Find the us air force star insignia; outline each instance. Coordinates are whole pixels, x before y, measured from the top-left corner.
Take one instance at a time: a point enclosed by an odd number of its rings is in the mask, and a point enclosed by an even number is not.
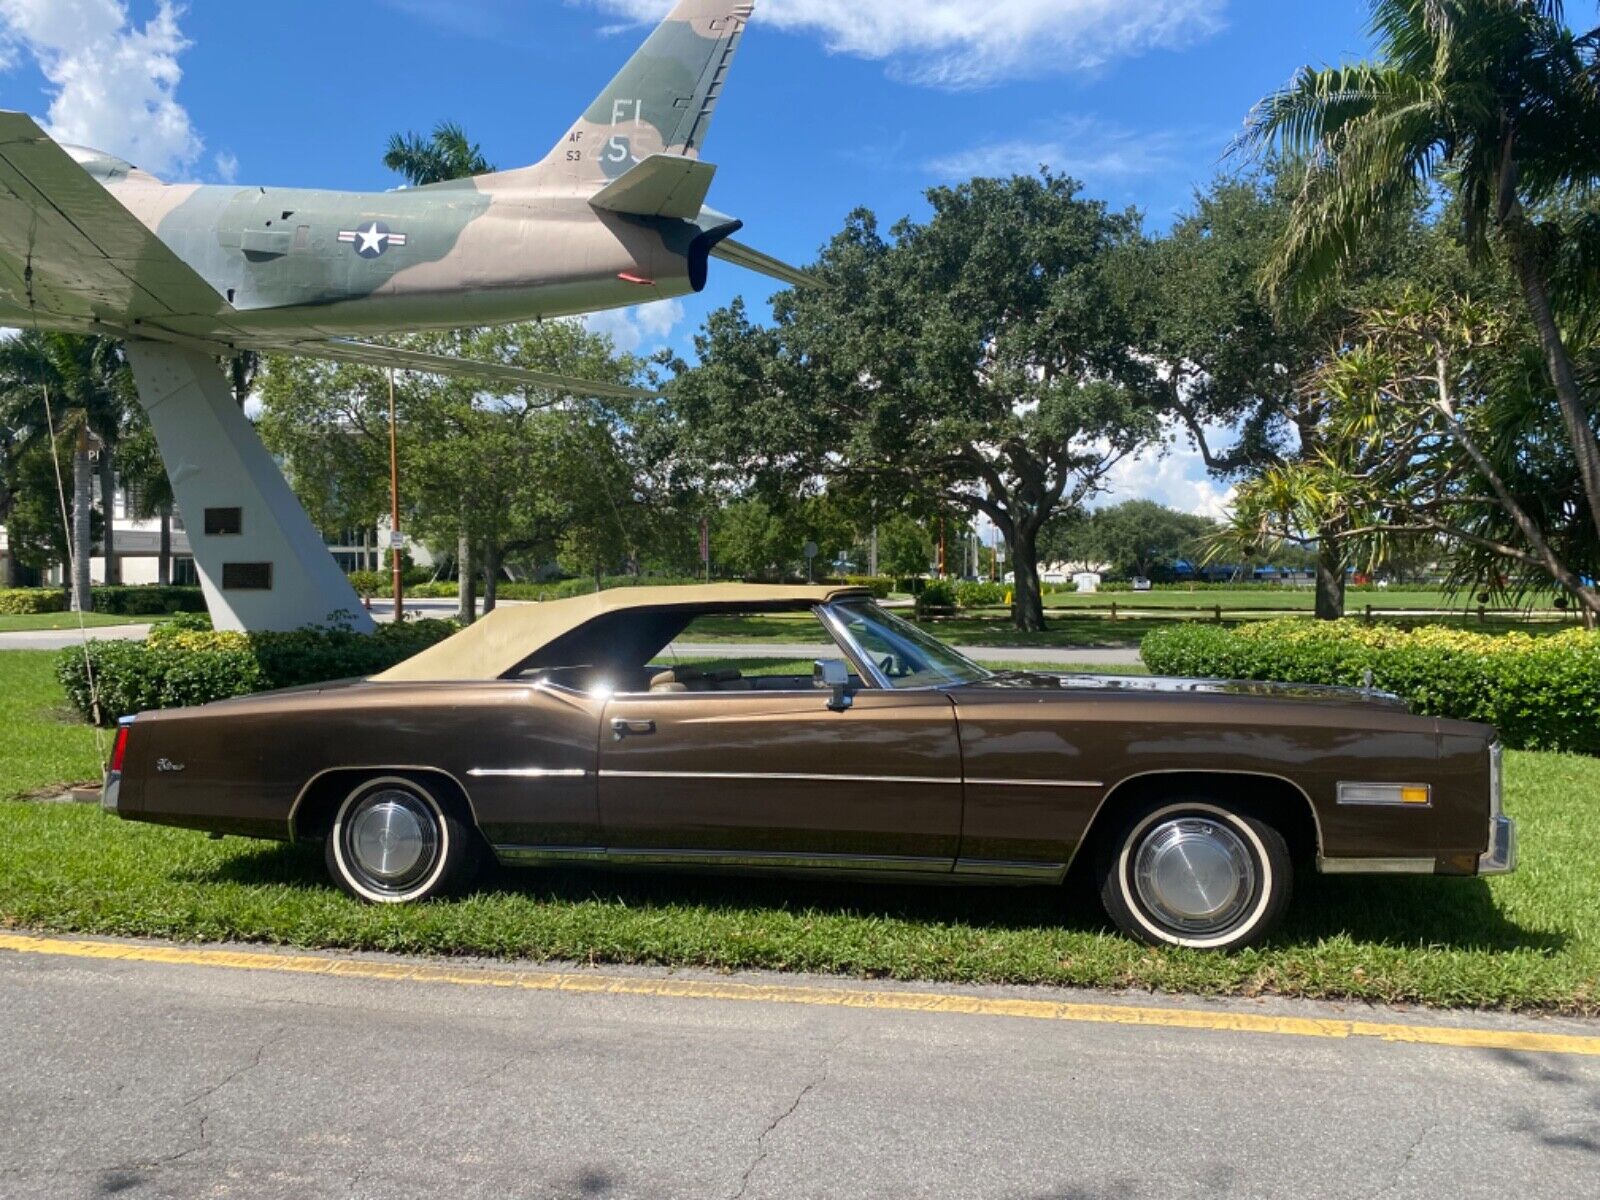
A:
[[[373,221],[358,229],[338,232],[338,240],[342,243],[356,245],[358,255],[370,259],[381,257],[389,247],[404,247],[408,240],[408,235],[392,232],[383,222]]]

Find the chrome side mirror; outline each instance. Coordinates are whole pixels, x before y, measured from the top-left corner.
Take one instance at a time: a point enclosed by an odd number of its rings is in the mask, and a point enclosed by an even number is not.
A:
[[[841,712],[849,710],[853,702],[848,664],[841,660],[818,660],[814,662],[813,683],[816,688],[830,690],[832,694],[827,707],[832,711]]]

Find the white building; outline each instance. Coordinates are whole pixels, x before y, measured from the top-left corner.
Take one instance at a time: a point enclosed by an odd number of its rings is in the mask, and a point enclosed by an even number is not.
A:
[[[133,586],[158,584],[161,580],[162,520],[129,518],[128,489],[119,487],[113,502],[113,547],[123,584]],[[379,527],[360,531],[346,530],[327,540],[330,552],[343,571],[386,569],[389,533],[386,521]],[[183,519],[174,509],[168,531],[168,581],[175,585],[196,587],[199,583]],[[14,576],[22,582],[59,586],[64,583],[59,565],[40,577],[28,578],[26,571]],[[102,547],[95,547],[102,551],[91,558],[91,578],[94,585],[106,582],[106,563]],[[407,539],[407,550],[416,564],[427,567],[432,561],[425,548]],[[0,524],[0,578],[6,578],[5,561],[10,552],[6,529]],[[93,483],[95,508],[100,509],[100,485],[97,477]]]

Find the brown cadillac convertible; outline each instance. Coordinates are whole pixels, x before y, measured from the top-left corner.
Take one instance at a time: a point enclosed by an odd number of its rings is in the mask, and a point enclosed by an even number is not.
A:
[[[1515,828],[1501,812],[1500,748],[1490,727],[1416,716],[1382,693],[1303,686],[989,672],[851,589],[724,587],[624,590],[501,611],[379,676],[129,718],[120,726],[103,804],[124,818],[234,835],[324,843],[331,876],[355,897],[384,904],[421,900],[463,885],[486,853],[506,863],[725,868],[998,884],[1060,885],[1075,861],[1092,871],[1109,914],[1128,934],[1158,944],[1229,950],[1260,941],[1285,911],[1296,870],[1472,876],[1509,872],[1515,866]],[[749,674],[718,664],[675,665],[676,644],[694,645],[732,615],[795,614],[796,640],[834,646],[806,675]]]

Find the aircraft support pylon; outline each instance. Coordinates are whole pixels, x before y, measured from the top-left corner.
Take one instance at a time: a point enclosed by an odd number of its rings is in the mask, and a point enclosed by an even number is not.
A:
[[[339,621],[362,633],[375,626],[244,413],[217,361],[202,352],[162,343],[132,339],[125,344],[143,406],[149,414],[185,526],[213,622],[218,630],[282,631]]]

